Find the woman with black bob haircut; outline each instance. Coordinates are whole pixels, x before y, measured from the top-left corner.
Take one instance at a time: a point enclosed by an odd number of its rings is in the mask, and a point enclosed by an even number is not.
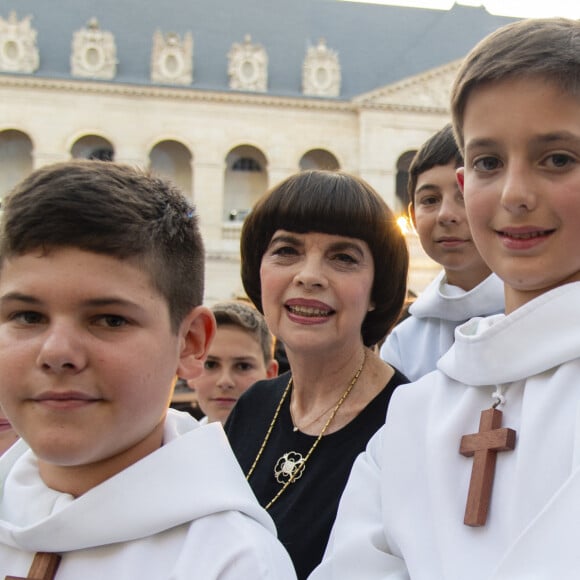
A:
[[[398,320],[406,295],[408,264],[408,255],[406,243],[394,216],[384,201],[370,185],[361,179],[343,172],[312,170],[296,174],[282,182],[256,204],[244,222],[241,240],[242,267],[241,272],[244,289],[257,308],[262,312],[260,269],[262,258],[274,232],[279,229],[301,233],[314,232],[340,235],[364,240],[371,250],[375,266],[375,273],[372,290],[372,298],[375,308],[367,314],[362,326],[363,343],[370,347],[381,341]]]
[[[277,525],[278,535],[292,557],[299,578],[305,579],[321,559],[353,461],[384,421],[392,391],[408,379],[377,356],[372,347],[386,336],[399,317],[405,299],[408,264],[407,244],[388,205],[368,183],[349,173],[313,170],[294,174],[276,186],[257,202],[243,224],[241,240],[242,280],[247,294],[265,318],[271,332],[284,343],[291,371],[276,378],[258,382],[242,395],[228,419],[226,430],[235,453],[260,503],[267,509]]]

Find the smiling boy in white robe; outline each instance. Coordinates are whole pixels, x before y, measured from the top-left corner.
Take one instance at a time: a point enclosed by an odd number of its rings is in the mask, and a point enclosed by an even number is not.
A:
[[[540,19],[511,23],[487,37],[470,52],[460,69],[452,91],[453,127],[466,164],[458,172],[473,237],[487,265],[504,281],[506,314],[473,319],[457,329],[455,343],[439,362],[437,370],[394,393],[386,422],[354,465],[341,505],[324,560],[311,579],[501,580],[573,580],[580,574],[580,393],[580,252],[580,86],[580,20]]]

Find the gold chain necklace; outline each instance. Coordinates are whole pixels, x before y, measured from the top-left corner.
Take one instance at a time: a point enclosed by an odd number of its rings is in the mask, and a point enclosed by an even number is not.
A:
[[[293,432],[297,432],[299,429],[303,430],[310,425],[315,423],[318,421],[336,405],[333,404],[322,412],[322,413],[315,418],[311,420],[306,423],[301,427],[297,425],[292,414],[292,410],[290,405],[290,414],[293,426]]]
[[[335,405],[329,418],[326,422],[317,438],[305,456],[300,453],[292,451],[286,453],[281,456],[276,463],[274,470],[274,474],[277,481],[283,485],[282,487],[265,507],[267,511],[292,483],[296,481],[302,476],[306,463],[318,445],[337,413],[361,375],[363,369],[366,361],[366,351],[365,349],[362,363],[355,373],[348,386]],[[267,444],[284,402],[291,388],[293,381],[291,377],[283,393],[256,457],[246,476],[247,481],[252,476]]]

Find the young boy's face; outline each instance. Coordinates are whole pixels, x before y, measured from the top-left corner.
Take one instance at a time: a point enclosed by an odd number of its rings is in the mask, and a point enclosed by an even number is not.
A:
[[[256,338],[238,326],[228,325],[223,325],[218,327],[206,360],[203,373],[196,379],[189,382],[190,387],[195,390],[200,408],[207,416],[209,421],[219,421],[224,423],[239,397],[256,381],[276,376],[278,367],[277,362],[272,360],[266,365],[261,347]]]
[[[506,311],[511,311],[548,290],[566,283],[580,280],[580,191],[580,99],[565,93],[555,84],[543,78],[522,78],[497,82],[475,89],[469,97],[464,115],[465,169],[457,174],[464,182],[466,208],[475,240],[485,260],[506,283]]]
[[[166,300],[152,286],[147,272],[130,262],[73,248],[61,248],[44,253],[35,251],[5,261],[0,272],[0,403],[15,428],[37,454],[42,478],[53,487],[65,492],[68,468],[75,468],[75,476],[83,472],[86,481],[96,482],[119,471],[162,445],[163,422],[176,374],[193,377],[202,370],[202,359],[216,324],[206,308],[195,309],[183,322],[177,335],[172,332]]]
[[[491,273],[474,244],[466,215],[463,197],[457,182],[455,161],[451,161],[448,165],[437,165],[425,171],[418,176],[414,197],[413,214],[414,224],[423,248],[428,255],[445,269],[447,281],[466,290],[472,289]]]

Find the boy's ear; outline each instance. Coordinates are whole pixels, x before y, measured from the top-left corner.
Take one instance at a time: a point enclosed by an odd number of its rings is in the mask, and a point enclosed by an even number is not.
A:
[[[272,359],[268,364],[266,368],[266,374],[268,379],[271,378],[278,376],[279,367],[279,363],[276,359]]]
[[[460,167],[456,169],[456,179],[462,194],[464,193],[464,167]]]
[[[202,306],[198,306],[191,311],[183,321],[179,333],[180,339],[179,366],[176,374],[187,381],[197,377],[202,373],[205,360],[208,354],[208,350],[215,335],[216,329],[216,322],[213,314],[209,308]]]

